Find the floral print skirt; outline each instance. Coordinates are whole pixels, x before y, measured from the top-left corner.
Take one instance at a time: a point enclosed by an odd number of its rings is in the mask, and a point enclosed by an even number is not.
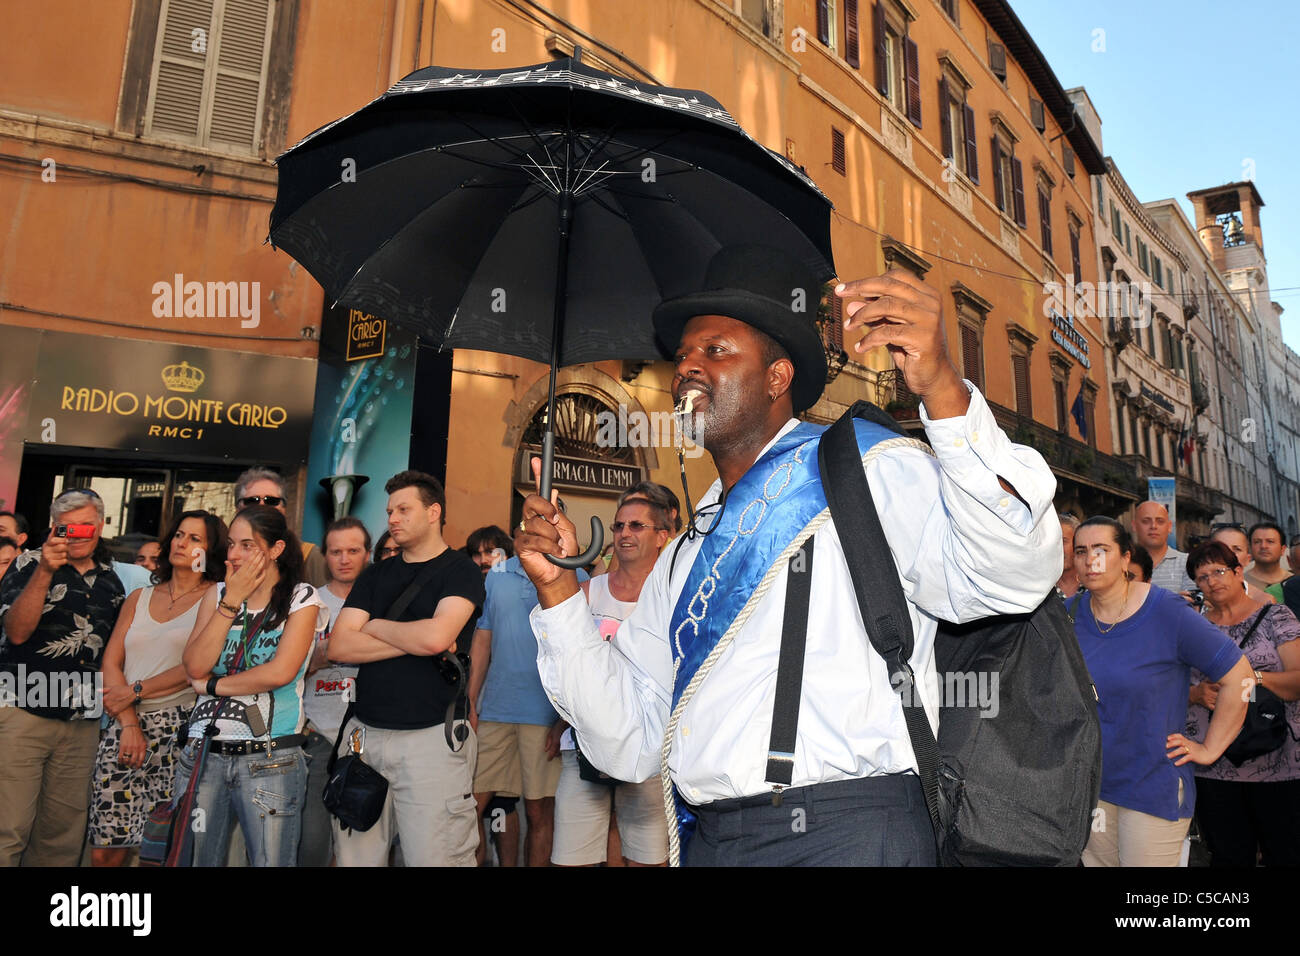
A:
[[[118,758],[122,727],[116,719],[102,732],[92,779],[92,791],[88,827],[91,847],[104,848],[136,847],[140,845],[143,827],[149,813],[158,804],[172,799],[172,786],[175,770],[176,736],[190,709],[184,706],[175,706],[139,715],[139,721],[148,749],[148,757],[140,768],[129,768],[121,765]]]

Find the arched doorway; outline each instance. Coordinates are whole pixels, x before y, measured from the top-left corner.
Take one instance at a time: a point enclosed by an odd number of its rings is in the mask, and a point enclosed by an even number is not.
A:
[[[567,514],[579,529],[579,542],[585,547],[591,515],[597,516],[607,527],[613,518],[617,497],[626,489],[649,476],[646,450],[609,440],[619,432],[610,425],[629,415],[627,403],[619,403],[606,391],[587,383],[573,383],[561,389],[556,399],[554,487],[558,489]],[[516,448],[513,475],[516,495],[512,496],[512,527],[522,518],[523,496],[534,491],[530,459],[540,457],[547,405],[543,398],[522,430]]]

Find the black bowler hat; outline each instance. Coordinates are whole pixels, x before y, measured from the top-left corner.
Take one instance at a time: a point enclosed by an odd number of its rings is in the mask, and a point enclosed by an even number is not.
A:
[[[812,406],[822,393],[828,371],[824,347],[814,324],[822,290],[812,270],[782,251],[762,245],[746,244],[724,247],[709,261],[701,290],[664,301],[652,313],[657,342],[665,357],[671,358],[679,345],[684,327],[691,318],[701,315],[724,315],[745,323],[770,336],[786,350],[795,370],[790,394],[796,414]],[[804,311],[795,311],[795,304],[801,304]]]

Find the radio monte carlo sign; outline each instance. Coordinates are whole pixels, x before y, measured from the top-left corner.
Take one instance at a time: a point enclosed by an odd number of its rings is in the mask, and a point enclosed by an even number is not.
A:
[[[291,463],[306,460],[316,369],[315,360],[199,348],[137,340],[88,337],[51,332],[43,333],[25,436],[28,443],[117,449]]]

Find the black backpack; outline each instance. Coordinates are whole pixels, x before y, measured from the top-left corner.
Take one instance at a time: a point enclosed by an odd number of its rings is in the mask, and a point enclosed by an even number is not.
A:
[[[958,674],[998,675],[997,714],[983,717],[975,706],[942,707],[937,743],[918,697],[911,693],[913,635],[905,597],[893,562],[879,560],[890,553],[861,462],[852,419],[858,416],[904,434],[893,419],[871,404],[859,400],[827,431],[819,444],[819,467],[832,517],[849,566],[861,614],[873,647],[886,660],[892,680],[903,698],[903,709],[937,841],[940,865],[1077,866],[1087,840],[1100,789],[1101,741],[1096,694],[1063,602],[1054,589],[1033,613],[992,617],[957,625],[940,621],[934,653],[941,683]]]

